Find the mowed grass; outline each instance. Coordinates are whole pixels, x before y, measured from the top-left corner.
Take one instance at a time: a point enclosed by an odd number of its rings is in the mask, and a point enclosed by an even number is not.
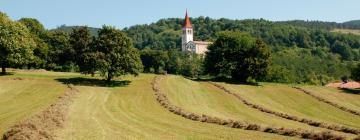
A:
[[[59,139],[107,139],[161,139],[165,140],[172,139],[188,140],[195,139],[212,139],[216,140],[221,139],[293,139],[293,138],[253,131],[249,131],[211,124],[204,123],[193,121],[183,118],[168,111],[159,105],[155,98],[151,85],[154,75],[141,74],[139,77],[126,77],[121,79],[132,81],[129,85],[121,87],[103,87],[75,86],[80,91],[70,108],[69,117],[65,126],[58,134]],[[198,106],[193,107],[198,109]]]
[[[179,76],[168,76],[161,84],[162,89],[172,103],[177,106],[181,107],[186,110],[194,113],[214,116],[225,119],[230,119],[250,122],[251,123],[256,123],[264,126],[281,127],[296,129],[300,128],[304,130],[314,131],[318,132],[326,129],[314,127],[301,123],[277,117],[273,115],[261,112],[247,106],[233,96],[226,93],[214,86],[209,83],[205,82],[198,82],[186,79]],[[272,108],[272,106],[268,106],[266,107]]]
[[[360,35],[360,30],[354,29],[335,29],[333,30],[331,31],[333,32],[346,34],[349,34]]]
[[[12,126],[18,122],[27,118],[43,110],[47,107],[52,103],[56,101],[57,97],[65,92],[66,86],[57,82],[57,81],[50,79],[36,79],[28,78],[21,80],[14,80],[14,77],[19,75],[14,75],[10,76],[0,76],[0,136]]]
[[[240,85],[220,83],[227,88],[235,92],[244,98],[254,103],[270,109],[276,111],[298,116],[301,117],[315,120],[325,122],[332,124],[337,124],[355,128],[360,128],[360,117],[347,112],[341,110],[325,103],[321,102],[310,96],[305,94],[300,91],[293,88],[289,85],[278,84],[270,83],[263,83],[262,86]],[[343,103],[352,108],[359,105],[359,98],[350,99],[352,95],[340,94],[326,94],[334,97],[327,97],[331,101],[335,101],[338,103],[345,102]],[[314,93],[319,90],[325,90],[324,93],[328,90],[322,87],[309,87],[309,89],[313,89]],[[343,100],[337,100],[337,98],[343,98]],[[345,103],[347,99],[348,101],[353,103]]]
[[[360,112],[360,94],[349,93],[349,92],[340,89],[329,87],[310,86],[302,86],[300,87],[309,91],[317,96],[321,97],[325,99],[333,102],[340,105]]]

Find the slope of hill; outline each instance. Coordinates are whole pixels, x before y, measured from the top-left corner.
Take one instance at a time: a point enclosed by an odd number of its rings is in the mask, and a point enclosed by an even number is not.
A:
[[[15,71],[14,75],[0,77],[0,92],[1,99],[6,99],[0,101],[0,126],[2,134],[10,127],[48,107],[63,92],[66,87],[62,82],[73,84],[73,88],[79,92],[73,98],[63,126],[56,134],[58,139],[215,139],[297,139],[297,137],[289,137],[256,131],[250,131],[194,121],[176,115],[162,107],[156,100],[151,84],[155,75],[147,74],[141,74],[137,77],[124,76],[120,80],[129,81],[129,84],[112,87],[105,87],[85,80],[91,78],[74,73],[62,73],[41,71],[37,72],[25,71]],[[193,81],[177,76],[169,76],[161,82],[160,87],[168,97],[171,102],[180,107],[192,112],[237,120],[241,120],[266,126],[272,126],[306,130],[318,132],[328,130],[323,128],[315,127],[289,120],[249,108],[235,98],[209,83]],[[237,92],[248,100],[275,110],[336,124],[342,124],[350,127],[359,128],[359,118],[355,118],[350,114],[342,112],[332,107],[312,99],[286,85],[276,84],[266,84],[260,87],[256,87],[244,85],[237,85],[220,83]],[[337,102],[348,101],[345,105],[354,109],[359,109],[357,98],[351,99],[353,95],[349,95],[339,91],[333,91],[323,87],[308,86],[302,88],[329,93],[327,99],[343,98]],[[335,135],[342,135],[352,139],[355,135],[332,131]],[[85,78],[84,82],[74,82],[69,79]]]
[[[355,29],[359,29],[360,25],[360,20],[352,20],[350,21],[349,21],[342,23],[343,27],[346,28]]]
[[[30,76],[23,76],[19,75],[7,76],[0,76],[0,134],[2,134],[12,126],[18,122],[23,120],[43,110],[56,100],[58,96],[65,92],[66,86],[59,83],[52,79],[40,78],[35,79]]]
[[[62,31],[70,34],[71,33],[73,29],[81,27],[82,26],[69,26],[64,25],[60,26],[55,29],[51,29],[50,31]],[[97,36],[98,34],[98,32],[99,28],[90,27],[86,27],[89,29],[91,37],[92,36]]]
[[[321,102],[287,85],[265,83],[260,87],[245,85],[224,84],[228,89],[233,91],[249,101],[265,107],[271,107],[271,109],[276,111],[290,114],[304,118],[308,118],[314,120],[347,126],[359,129],[360,127],[360,119],[359,117],[349,113],[333,107],[327,104]],[[347,96],[345,95],[337,95],[340,96]]]
[[[333,29],[332,32],[342,33],[345,34],[349,34],[360,35],[360,30],[358,29],[347,29],[335,28],[337,29]]]

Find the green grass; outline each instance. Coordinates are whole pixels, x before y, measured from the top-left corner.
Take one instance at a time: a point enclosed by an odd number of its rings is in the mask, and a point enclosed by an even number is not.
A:
[[[141,74],[137,77],[127,76],[121,78],[110,86],[105,86],[101,80],[95,80],[100,77],[93,78],[75,73],[43,72],[33,71],[22,71],[14,70],[12,75],[0,76],[0,134],[4,133],[11,126],[43,110],[56,100],[58,96],[67,90],[65,82],[72,83],[79,92],[75,97],[70,107],[64,127],[56,132],[59,139],[179,139],[183,140],[204,139],[297,139],[267,133],[237,129],[189,120],[174,114],[161,107],[155,99],[154,93],[151,87],[151,83],[155,75],[147,74]],[[267,126],[272,126],[292,128],[300,128],[308,130],[322,131],[322,129],[287,120],[249,108],[230,95],[205,82],[196,82],[177,76],[168,76],[168,78],[161,82],[161,88],[172,103],[194,113],[210,115],[226,119],[242,120]],[[242,85],[228,85],[228,87],[239,92],[244,98],[278,111],[282,111],[333,123],[344,124],[358,128],[360,121],[350,115],[298,93],[287,85],[267,84],[263,87],[258,87]],[[350,101],[344,105],[358,109],[357,95],[344,94],[339,91],[325,88],[321,93],[331,94],[330,100],[343,97],[339,102]],[[304,86],[310,90],[318,91],[323,87]],[[25,78],[22,80],[13,80],[18,77]],[[337,97],[331,97],[335,93]]]
[[[227,84],[222,83],[226,87],[231,90],[236,92],[244,98],[256,104],[266,107],[275,111],[282,112],[301,117],[329,123],[332,124],[338,124],[347,126],[355,128],[360,128],[360,118],[357,116],[343,111],[325,103],[321,102],[310,96],[302,93],[302,92],[295,89],[288,85],[268,83],[265,83],[260,86],[241,85]],[[349,99],[346,94],[338,94],[337,97],[329,97],[329,101],[336,101],[336,98],[345,98]],[[352,99],[354,104],[358,104],[359,100]],[[323,87],[315,87],[318,89],[326,89]]]
[[[325,99],[333,102],[345,107],[358,111],[360,111],[360,94],[353,94],[353,93],[342,90],[336,88],[328,87],[309,86],[303,86],[301,87],[309,91],[310,91],[314,94]]]
[[[66,86],[59,83],[54,80],[48,79],[35,79],[15,80],[10,79],[11,76],[1,76],[0,79],[0,135],[10,128],[9,127],[22,120],[26,119],[26,118],[39,112],[44,109],[56,100],[58,96],[65,92]]]
[[[142,74],[138,77],[127,77],[123,79],[132,81],[128,86],[115,88],[105,87],[75,86],[80,92],[70,109],[70,117],[64,129],[58,133],[61,139],[190,139],[252,139],[256,138],[267,139],[290,139],[286,137],[258,132],[235,129],[217,125],[209,124],[188,120],[173,114],[160,106],[156,100],[150,84],[153,79],[154,75],[148,75]]]
[[[197,82],[193,81],[177,76],[168,76],[161,84],[165,94],[167,95],[169,99],[174,105],[179,106],[185,109],[185,110],[199,114],[203,114],[220,117],[221,118],[228,118],[238,120],[243,120],[249,122],[260,124],[266,126],[283,127],[295,129],[300,128],[305,130],[316,131],[324,131],[325,129],[310,126],[305,124],[292,121],[281,118],[250,108],[231,95],[228,94],[208,83],[204,82]]]

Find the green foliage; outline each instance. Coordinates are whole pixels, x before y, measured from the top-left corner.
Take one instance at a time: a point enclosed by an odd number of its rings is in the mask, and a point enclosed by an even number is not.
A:
[[[360,81],[360,62],[357,66],[352,69],[351,74],[351,78],[356,81]]]
[[[74,49],[75,54],[74,61],[79,67],[80,72],[87,74],[91,74],[94,75],[96,68],[96,59],[97,59],[99,55],[96,55],[99,53],[94,53],[94,48],[91,43],[92,43],[92,38],[90,34],[90,32],[86,26],[84,27],[74,28],[71,34],[70,35],[70,44],[72,49]]]
[[[335,79],[339,79],[345,75],[349,75],[348,67],[350,67],[351,63],[342,62],[339,56],[327,52],[331,50],[324,48],[316,48],[312,49],[298,48],[278,48],[276,52],[273,53],[272,58],[272,64],[270,68],[270,72],[266,80],[269,81],[279,82],[294,83],[302,83],[321,84],[325,84]]]
[[[70,37],[67,33],[63,32],[59,32],[57,31],[55,32],[51,32],[48,37],[47,42],[50,46],[49,47],[49,57],[50,55],[46,68],[51,70],[60,71],[76,71],[77,67],[72,66],[74,65],[75,49],[71,48],[70,41]]]
[[[166,64],[169,60],[167,52],[158,50],[156,50],[145,49],[141,51],[141,59],[144,66],[144,72],[152,72],[159,73],[163,70],[165,69]],[[151,70],[153,69],[154,71]]]
[[[265,76],[268,72],[268,67],[270,64],[270,50],[261,40],[257,40],[248,34],[239,32],[223,32],[219,34],[218,39],[211,45],[209,47],[205,57],[205,68],[208,73],[212,75],[233,76],[231,77],[235,79],[244,82],[250,77],[254,79],[259,79]]]
[[[103,26],[103,28],[99,31],[99,35],[95,42],[96,47],[98,52],[101,53],[101,57],[99,59],[99,69],[101,73],[105,76],[108,82],[114,77],[123,75],[128,74],[138,75],[143,68],[138,50],[133,47],[130,39],[122,32],[112,27],[107,26]]]
[[[74,29],[83,28],[84,26],[70,26],[62,25],[60,26],[55,29],[49,30],[52,32],[64,32],[69,34],[72,33],[72,32]],[[91,36],[94,37],[98,36],[98,31],[101,29],[92,27],[87,27],[85,26],[89,31]]]
[[[31,36],[30,32],[29,31],[25,26],[18,22],[13,21],[8,18],[6,14],[0,12],[0,64],[2,68],[2,73],[5,74],[6,70],[5,68],[9,66],[20,66],[25,65],[33,61],[34,59],[33,51],[36,46],[36,44]]]
[[[49,46],[45,41],[48,37],[48,33],[44,27],[37,19],[29,18],[22,18],[18,21],[21,23],[26,26],[29,30],[31,34],[34,41],[35,41],[36,45],[35,49],[33,51],[35,58],[34,56],[34,61],[33,61],[28,64],[28,68],[34,67],[37,68],[44,68],[46,65],[48,57],[48,52]]]

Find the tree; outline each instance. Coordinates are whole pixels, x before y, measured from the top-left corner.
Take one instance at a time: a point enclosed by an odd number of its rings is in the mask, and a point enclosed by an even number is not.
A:
[[[331,50],[335,53],[341,54],[339,55],[345,60],[352,60],[352,55],[351,48],[345,43],[339,41],[335,41],[335,42],[331,48]]]
[[[48,37],[47,42],[50,46],[49,47],[49,56],[51,56],[48,61],[47,68],[48,69],[59,71],[74,71],[73,64],[74,56],[76,55],[74,50],[70,45],[70,41],[69,43],[70,38],[68,34],[64,32],[58,31],[54,31],[56,32],[51,32]]]
[[[360,81],[360,64],[357,65],[357,66],[353,68],[351,74],[351,78],[356,81]]]
[[[74,28],[71,34],[70,35],[70,43],[72,50],[73,48],[76,55],[75,55],[74,59],[75,63],[79,66],[80,73],[81,72],[85,74],[90,74],[94,75],[95,71],[95,69],[96,59],[98,55],[94,52],[95,50],[92,45],[92,38],[89,30],[87,26],[83,27]]]
[[[133,47],[130,39],[121,31],[113,27],[107,26],[103,26],[99,31],[99,35],[96,40],[95,44],[99,53],[102,53],[103,58],[99,58],[99,69],[102,75],[106,77],[107,82],[110,82],[113,77],[128,74],[138,75],[142,69],[142,65],[140,57],[138,50]]]
[[[168,61],[169,60],[168,55],[166,51],[156,50],[145,49],[141,51],[141,57],[142,63],[144,66],[144,72],[152,72],[151,69],[154,69],[155,74],[156,73],[160,73],[162,69],[163,70],[164,70],[166,65]]]
[[[36,44],[36,46],[33,52],[34,52],[34,57],[35,55],[34,61],[28,64],[28,68],[30,68],[33,66],[37,68],[44,68],[46,63],[47,63],[48,52],[49,46],[45,41],[46,40],[48,36],[48,32],[47,31],[44,27],[37,19],[29,18],[22,18],[18,21],[21,23],[26,26],[29,30]]]
[[[270,56],[270,51],[268,47],[261,40],[253,38],[249,34],[240,32],[222,32],[214,43],[210,45],[206,53],[205,62],[205,68],[207,73],[214,75],[230,76],[234,79],[244,82],[249,78],[258,79],[262,78],[266,75],[268,71],[268,67],[271,61]]]
[[[32,61],[33,61],[34,57],[33,55],[33,51],[36,45],[30,34],[28,29],[23,25],[21,23],[12,21],[8,18],[6,14],[0,12],[0,64],[2,68],[2,74],[6,74],[6,67],[11,66],[18,66],[25,65]]]

